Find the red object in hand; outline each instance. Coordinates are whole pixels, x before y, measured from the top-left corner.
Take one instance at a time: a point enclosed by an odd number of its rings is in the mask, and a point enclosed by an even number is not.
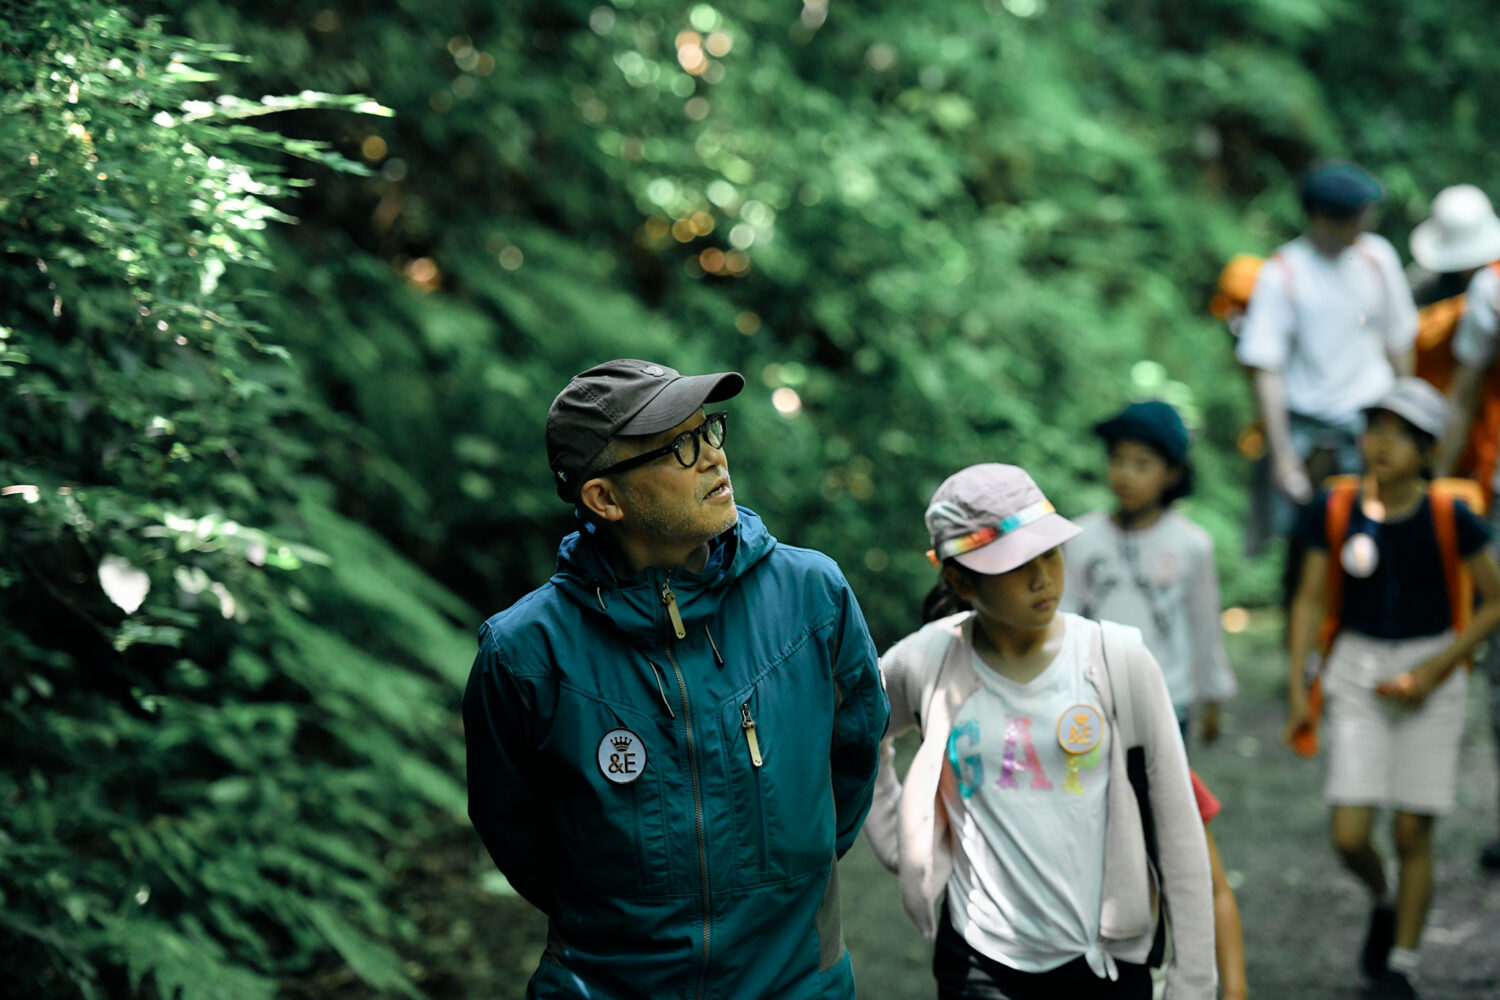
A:
[[[1323,691],[1320,678],[1315,677],[1309,688],[1307,698],[1307,720],[1292,734],[1291,743],[1293,751],[1304,757],[1312,757],[1316,755],[1319,747],[1318,727],[1323,707]]]
[[[1414,683],[1411,673],[1404,673],[1391,680],[1378,684],[1375,689],[1377,694],[1385,696],[1391,696],[1408,697],[1412,691]]]

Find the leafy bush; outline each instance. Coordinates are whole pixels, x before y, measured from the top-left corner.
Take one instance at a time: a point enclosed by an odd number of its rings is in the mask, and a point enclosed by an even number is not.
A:
[[[546,576],[568,515],[552,495],[539,433],[547,403],[572,372],[614,355],[662,358],[684,369],[739,368],[752,388],[737,402],[731,453],[740,494],[786,540],[829,550],[852,577],[882,642],[905,632],[929,580],[919,514],[939,478],[968,462],[998,458],[1028,465],[1069,514],[1104,502],[1102,454],[1087,427],[1135,394],[1167,393],[1195,416],[1206,475],[1193,509],[1217,536],[1229,600],[1273,595],[1271,574],[1242,570],[1237,537],[1245,470],[1232,445],[1252,406],[1223,330],[1203,309],[1218,264],[1234,250],[1266,249],[1295,226],[1294,198],[1282,190],[1243,220],[1240,192],[1284,183],[1311,151],[1345,142],[1316,78],[1261,39],[1233,45],[1235,32],[1303,38],[1329,20],[1232,7],[1249,22],[1231,30],[1182,10],[1165,26],[1098,2],[805,5],[632,2],[475,5],[451,0],[354,17],[345,8],[157,0],[197,36],[248,44],[264,57],[239,70],[258,86],[369,87],[398,117],[342,130],[342,149],[380,169],[372,177],[328,179],[305,227],[278,235],[270,311],[327,406],[318,456],[338,484],[340,501],[476,605],[499,608]],[[1245,144],[1266,151],[1250,162],[1235,158]]]
[[[371,986],[391,994],[417,995],[399,955],[413,928],[385,904],[387,850],[463,814],[453,703],[470,644],[454,622],[472,625],[473,612],[336,509],[304,439],[310,397],[296,367],[223,280],[237,269],[266,266],[266,234],[293,182],[277,164],[288,154],[359,172],[320,143],[282,138],[246,124],[252,117],[299,108],[384,113],[368,101],[310,93],[246,102],[211,87],[230,51],[176,37],[97,0],[40,0],[6,7],[0,45],[0,280],[6,295],[0,330],[0,845],[0,949],[10,987],[27,996],[273,997],[281,981],[338,957]]]
[[[1482,3],[1415,9],[1408,4],[1230,0],[1135,9],[1109,0],[956,0],[935,4],[719,4],[634,0],[488,4],[443,0],[359,14],[344,6],[157,0],[197,36],[247,43],[262,57],[242,70],[260,86],[368,87],[398,117],[342,130],[343,149],[380,169],[373,177],[329,179],[305,226],[277,238],[289,268],[272,282],[278,319],[319,391],[329,428],[362,427],[318,442],[343,504],[485,611],[503,606],[546,576],[568,515],[552,496],[539,433],[547,402],[572,372],[613,355],[661,357],[689,370],[736,366],[750,377],[730,447],[740,493],[782,538],[827,549],[848,571],[882,642],[906,632],[928,581],[919,511],[942,475],[975,460],[1000,457],[1029,466],[1068,514],[1105,502],[1102,453],[1087,428],[1133,396],[1164,393],[1195,418],[1200,479],[1191,512],[1215,534],[1227,601],[1274,600],[1275,572],[1239,555],[1247,467],[1233,446],[1254,408],[1222,327],[1204,309],[1218,268],[1235,251],[1266,252],[1299,228],[1294,179],[1312,158],[1348,154],[1370,163],[1391,189],[1381,227],[1399,248],[1442,183],[1493,176],[1500,153],[1484,141],[1473,110],[1497,93],[1497,69],[1483,54],[1500,31]]]
[[[1245,467],[1232,443],[1253,408],[1222,328],[1203,312],[1216,269],[1234,251],[1266,252],[1297,229],[1294,177],[1316,155],[1362,158],[1388,183],[1383,230],[1399,246],[1442,184],[1495,177],[1500,158],[1480,113],[1500,95],[1500,25],[1484,3],[1219,0],[1132,5],[1102,0],[687,4],[657,0],[325,4],[271,0],[147,0],[188,43],[89,0],[0,1],[0,270],[0,487],[27,486],[0,498],[1,950],[39,996],[198,988],[211,977],[252,995],[327,968],[335,951],[376,991],[406,993],[411,912],[390,912],[389,856],[462,841],[453,696],[471,648],[456,632],[545,579],[569,513],[553,496],[540,441],[545,406],[570,374],[607,357],[632,355],[747,373],[729,446],[739,493],[785,541],[825,548],[847,569],[882,644],[907,631],[929,582],[919,512],[943,474],[995,457],[1025,464],[1070,515],[1108,501],[1091,423],[1136,395],[1166,395],[1194,417],[1199,488],[1191,512],[1215,534],[1226,600],[1260,602],[1277,592],[1273,567],[1239,557]],[[396,117],[349,113],[361,103],[319,93],[369,92]],[[221,101],[217,74],[233,93],[297,93],[288,101]],[[99,586],[101,568],[116,598],[151,587],[129,614]],[[267,111],[285,139],[248,127]],[[290,188],[315,178],[316,197],[292,201]]]

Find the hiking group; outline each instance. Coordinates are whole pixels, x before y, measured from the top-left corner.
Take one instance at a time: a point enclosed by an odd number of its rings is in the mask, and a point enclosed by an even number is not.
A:
[[[921,626],[878,656],[852,590],[830,557],[778,541],[753,511],[737,505],[726,456],[728,414],[703,409],[742,391],[740,374],[683,375],[664,364],[621,358],[577,374],[552,402],[544,438],[557,492],[577,515],[550,580],[486,622],[463,702],[471,820],[501,873],[548,920],[547,945],[528,986],[528,998],[853,998],[856,982],[840,929],[838,862],[863,828],[919,932],[932,943],[931,968],[940,1000],[1026,1000],[1045,997],[1190,1000],[1248,996],[1239,914],[1208,826],[1220,804],[1189,767],[1188,745],[1213,741],[1236,682],[1223,646],[1213,542],[1176,504],[1194,488],[1188,429],[1174,407],[1156,399],[1136,402],[1095,425],[1113,507],[1069,520],[1024,468],[980,460],[941,482],[922,515],[937,581],[920,608]],[[1256,524],[1288,539],[1288,743],[1310,753],[1321,730],[1335,850],[1371,893],[1371,923],[1360,961],[1374,996],[1416,996],[1418,943],[1432,892],[1434,819],[1452,809],[1467,674],[1461,665],[1500,620],[1500,578],[1479,513],[1492,483],[1466,490],[1450,474],[1483,461],[1486,441],[1467,447],[1471,415],[1485,416],[1500,309],[1500,223],[1477,188],[1449,188],[1411,239],[1417,262],[1467,287],[1446,347],[1449,397],[1413,374],[1420,313],[1391,244],[1364,230],[1381,188],[1357,165],[1314,168],[1300,186],[1308,230],[1254,270],[1240,260],[1221,282],[1240,361],[1252,372],[1266,446]],[[1393,809],[1398,877],[1392,882],[1370,836],[1379,809]],[[909,762],[894,741],[917,734]]]

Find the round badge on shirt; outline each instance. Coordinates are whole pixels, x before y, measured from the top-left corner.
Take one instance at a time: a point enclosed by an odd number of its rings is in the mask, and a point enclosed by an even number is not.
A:
[[[647,761],[647,751],[643,741],[638,735],[625,728],[609,730],[601,739],[597,751],[597,761],[600,771],[606,779],[615,784],[629,784],[638,779],[644,771]]]
[[[1350,536],[1346,541],[1341,552],[1341,563],[1344,569],[1350,576],[1361,579],[1369,578],[1375,571],[1379,561],[1378,547],[1373,537],[1365,532],[1359,532]]]
[[[1087,754],[1097,747],[1102,739],[1104,723],[1101,713],[1091,705],[1080,703],[1065,710],[1059,718],[1057,725],[1057,734],[1059,743],[1065,752],[1076,755]]]

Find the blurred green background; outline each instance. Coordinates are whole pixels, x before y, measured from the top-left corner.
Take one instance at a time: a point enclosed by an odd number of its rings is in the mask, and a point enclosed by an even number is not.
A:
[[[571,374],[613,356],[649,357],[690,372],[731,368],[746,373],[730,446],[738,494],[784,540],[829,551],[850,576],[881,647],[910,630],[930,578],[920,511],[941,477],[976,460],[1024,464],[1068,515],[1105,504],[1102,451],[1087,428],[1132,398],[1157,395],[1180,405],[1195,429],[1199,488],[1188,510],[1215,535],[1226,604],[1258,605],[1274,599],[1275,561],[1243,559],[1239,530],[1248,466],[1233,445],[1253,409],[1223,326],[1205,311],[1218,268],[1234,252],[1266,253],[1298,229],[1295,177],[1320,156],[1356,157],[1388,187],[1379,227],[1400,248],[1440,187],[1465,180],[1487,186],[1500,158],[1481,112],[1497,105],[1499,22],[1483,2],[976,0],[768,3],[247,0],[0,0],[0,958],[27,997],[465,996],[488,989],[474,939],[461,900],[505,899],[466,826],[457,704],[479,621],[545,579],[571,514],[552,494],[540,433],[547,404]]]

